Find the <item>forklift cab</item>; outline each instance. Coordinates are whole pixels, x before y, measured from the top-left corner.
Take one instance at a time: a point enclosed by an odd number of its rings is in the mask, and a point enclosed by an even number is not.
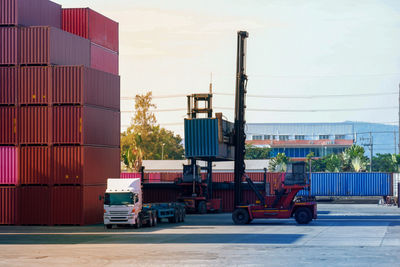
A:
[[[288,164],[287,172],[284,175],[284,185],[290,186],[293,185],[301,185],[303,186],[307,184],[306,162],[294,162]]]

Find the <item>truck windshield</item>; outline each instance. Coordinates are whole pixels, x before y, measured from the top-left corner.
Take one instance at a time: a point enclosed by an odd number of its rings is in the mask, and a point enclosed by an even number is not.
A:
[[[128,192],[130,193],[106,193],[105,196],[104,204],[107,205],[121,205],[134,204],[134,200],[135,198],[133,194],[134,193]]]

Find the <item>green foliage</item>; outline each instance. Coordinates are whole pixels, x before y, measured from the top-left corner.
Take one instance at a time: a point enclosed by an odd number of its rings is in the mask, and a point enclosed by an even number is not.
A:
[[[121,158],[128,169],[139,171],[142,165],[142,160],[155,160],[164,158],[165,159],[183,159],[184,150],[182,144],[182,138],[171,131],[165,129],[156,124],[156,120],[155,116],[150,110],[157,107],[151,103],[153,94],[150,92],[144,95],[136,95],[135,100],[135,115],[129,128],[121,134]]]
[[[286,153],[278,153],[276,157],[271,159],[269,163],[268,170],[271,172],[286,172],[287,168],[287,165],[290,160],[291,159],[284,154]]]
[[[246,144],[245,147],[246,150],[245,159],[266,159],[270,158],[270,156],[271,148],[263,147],[257,147],[253,145],[249,144]]]
[[[378,153],[377,155],[373,157],[372,164],[372,170],[378,172],[397,172],[399,167],[398,160],[400,155],[384,154],[380,154]]]

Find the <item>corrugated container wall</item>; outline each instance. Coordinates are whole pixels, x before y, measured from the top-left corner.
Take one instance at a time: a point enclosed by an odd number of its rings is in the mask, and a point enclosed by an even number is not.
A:
[[[120,164],[119,158],[120,152],[119,148],[98,147],[84,146],[54,146],[53,149],[53,184],[57,184],[61,185],[70,184],[88,185],[105,184],[108,178],[117,177],[119,176]]]
[[[16,102],[17,98],[16,99],[18,84],[18,68],[14,67],[0,67],[0,105],[14,105],[18,102]]]
[[[14,145],[18,144],[18,111],[16,107],[1,107],[0,105],[0,144],[3,145]]]
[[[118,23],[88,8],[70,8],[62,10],[62,29],[66,31],[80,36],[88,39],[92,42],[116,52],[120,51],[119,50],[118,37]]]
[[[13,187],[8,186],[6,187],[0,187],[0,225],[12,225],[19,224],[19,190],[17,187],[13,186]]]
[[[31,27],[21,28],[20,64],[31,65],[79,65],[90,66],[90,41],[75,35],[68,33],[56,28],[50,27]]]
[[[20,47],[20,43],[19,28],[15,27],[0,27],[0,65],[18,65],[20,57],[19,53]]]
[[[393,173],[393,196],[397,197],[399,196],[398,193],[398,183],[400,183],[400,174],[398,173]]]
[[[19,104],[50,104],[51,99],[50,92],[51,67],[20,67],[18,98]]]
[[[78,144],[103,145],[119,147],[120,141],[119,133],[120,129],[120,116],[119,112],[110,110],[85,106],[86,107],[64,106],[55,106],[53,109],[53,143],[58,144]]]
[[[121,77],[104,72],[81,66],[57,66],[52,68],[52,96],[54,104],[70,104],[91,105],[105,107],[117,110],[120,110],[120,78]]]
[[[21,219],[20,223],[27,225],[51,225],[51,199],[50,194],[51,192],[49,186],[24,186],[20,188],[20,213]]]
[[[0,0],[0,25],[13,25],[36,26],[51,26],[61,28],[61,5],[55,3],[47,0]]]
[[[196,157],[217,157],[219,152],[218,145],[218,119],[193,119],[191,120],[185,119],[184,123],[185,137],[185,155],[187,158]]]
[[[19,153],[19,171],[20,179],[19,183],[23,185],[47,185],[51,184],[51,177],[50,179],[51,171],[51,151],[50,147],[46,146],[21,146]]]
[[[51,113],[51,107],[43,106],[23,106],[19,109],[20,113],[20,127],[19,125],[20,133],[20,144],[46,144],[50,143],[51,139],[50,132],[51,123],[50,119]]]
[[[1,147],[0,145],[0,184],[17,185],[18,183],[18,148],[13,146],[9,146]]]
[[[91,46],[91,67],[95,69],[96,69],[116,75],[120,74],[119,73],[119,58],[118,53],[102,47],[92,43]]]

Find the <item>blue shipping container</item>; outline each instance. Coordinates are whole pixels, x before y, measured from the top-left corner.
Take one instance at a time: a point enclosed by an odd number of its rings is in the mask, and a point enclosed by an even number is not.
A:
[[[312,173],[311,180],[311,195],[314,196],[387,196],[392,195],[392,175],[389,173]],[[302,190],[297,194],[303,196],[307,196],[309,191]]]

